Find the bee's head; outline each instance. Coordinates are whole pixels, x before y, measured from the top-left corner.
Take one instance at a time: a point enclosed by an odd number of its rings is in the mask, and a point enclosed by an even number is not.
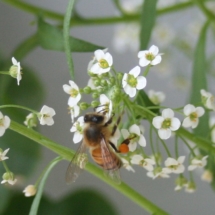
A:
[[[105,116],[101,114],[93,113],[89,113],[84,116],[84,121],[85,123],[89,123],[100,124],[104,122]]]

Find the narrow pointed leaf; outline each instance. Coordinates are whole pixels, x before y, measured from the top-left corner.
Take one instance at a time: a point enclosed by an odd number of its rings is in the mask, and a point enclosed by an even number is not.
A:
[[[42,178],[38,187],[37,193],[33,201],[30,211],[29,215],[37,215],[37,213],[39,206],[40,202],[43,192],[46,180],[53,167],[63,158],[60,157],[56,157],[58,158],[54,159],[48,167]]]
[[[64,51],[64,45],[63,38],[63,34],[61,29],[47,23],[42,20],[42,18],[39,18],[38,21],[38,34],[37,32],[38,37],[38,41],[41,47],[48,50],[63,51]],[[80,39],[75,38],[71,36],[70,37],[70,43],[71,51],[74,52],[91,52],[96,50],[97,49],[104,49],[104,47],[99,46]]]
[[[196,47],[194,57],[193,67],[192,76],[192,82],[191,93],[190,102],[195,105],[199,104],[201,103],[201,99],[200,90],[203,89],[207,90],[206,70],[207,66],[206,65],[206,57],[205,53],[206,39],[207,30],[209,25],[208,21],[202,28]],[[209,116],[206,111],[206,113],[200,118],[200,122],[198,126],[194,131],[198,136],[206,137],[208,135],[209,129]]]
[[[152,31],[155,23],[156,17],[156,8],[157,0],[145,0],[143,5],[142,7],[142,11],[140,19],[141,30],[140,35],[140,50],[144,50],[147,49],[151,36]]]

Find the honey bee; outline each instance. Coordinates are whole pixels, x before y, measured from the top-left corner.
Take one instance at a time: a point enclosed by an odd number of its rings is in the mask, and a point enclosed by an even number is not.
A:
[[[83,131],[83,142],[79,147],[72,160],[68,167],[66,174],[66,183],[70,183],[75,181],[84,167],[87,161],[86,150],[88,148],[93,160],[100,166],[102,167],[107,176],[111,178],[115,182],[119,184],[121,182],[119,170],[122,165],[122,160],[115,154],[122,152],[117,149],[115,145],[109,140],[115,133],[118,125],[120,121],[120,116],[115,124],[111,130],[110,125],[112,122],[113,116],[106,121],[106,116],[101,113],[94,112],[92,113],[87,113],[84,117],[84,121],[85,125]],[[129,141],[122,142],[128,145]],[[115,153],[110,147],[110,145],[115,150]]]

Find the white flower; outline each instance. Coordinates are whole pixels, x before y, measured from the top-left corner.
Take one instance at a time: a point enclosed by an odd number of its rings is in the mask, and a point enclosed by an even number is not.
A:
[[[14,185],[16,183],[17,179],[14,178],[14,174],[11,172],[8,172],[4,173],[2,177],[3,179],[1,182],[1,184],[7,183],[11,185]]]
[[[56,114],[54,109],[49,107],[45,105],[44,105],[41,110],[39,114],[39,120],[41,125],[46,125],[50,126],[54,124],[54,121],[52,117]]]
[[[130,97],[134,97],[136,94],[136,90],[139,90],[145,88],[147,82],[145,77],[141,76],[138,77],[138,74],[139,76],[141,70],[139,66],[135,66],[128,74],[126,73],[125,73],[122,79],[122,85],[124,89],[124,90]]]
[[[92,65],[93,64],[91,68],[90,67],[89,71],[95,74],[97,74],[99,75],[110,71],[110,69],[113,63],[113,59],[110,53],[108,52],[106,52],[102,50],[97,50],[94,52],[95,56],[95,60],[91,61]]]
[[[153,179],[158,178],[156,177],[163,178],[168,178],[171,176],[167,175],[171,172],[166,168],[156,167],[158,168],[156,168],[152,171],[147,172],[147,176]]]
[[[188,182],[185,186],[185,191],[189,193],[193,193],[196,189],[196,186],[194,182]]]
[[[207,162],[207,160],[208,156],[205,156],[200,159],[201,158],[195,158],[191,160],[191,165],[188,166],[188,170],[191,171],[197,168],[202,168],[206,166]]]
[[[2,161],[8,159],[8,157],[6,157],[6,155],[9,150],[9,148],[4,151],[0,148],[0,161]]]
[[[158,116],[154,117],[152,123],[155,128],[158,129],[158,134],[161,139],[168,139],[171,135],[171,131],[175,131],[179,129],[181,123],[180,123],[179,119],[174,117],[174,113],[172,109],[167,108],[162,111],[162,116]]]
[[[74,122],[74,118],[78,116],[80,113],[80,107],[77,105],[72,106],[74,107],[69,107],[69,108],[71,115],[71,120],[73,124]]]
[[[149,90],[148,95],[149,99],[156,105],[158,105],[164,101],[165,99],[165,95],[164,93],[159,91],[157,92],[156,92],[153,90]]]
[[[3,136],[5,132],[5,131],[10,125],[10,118],[8,116],[4,116],[0,111],[0,136]]]
[[[202,102],[205,107],[210,110],[215,110],[215,102],[214,104],[215,100],[214,97],[211,93],[206,91],[203,89],[200,90]]]
[[[102,113],[103,112],[107,113],[108,120],[111,116],[112,110],[112,102],[105,94],[101,94],[100,97],[100,105],[96,108],[96,112]]]
[[[186,127],[187,128],[189,127],[196,128],[199,122],[199,117],[201,117],[205,112],[203,108],[201,107],[196,107],[190,104],[189,104],[185,106],[183,111],[185,112],[183,113],[187,116],[183,121],[182,126]]]
[[[201,177],[202,180],[210,183],[211,181],[212,183],[213,177],[213,173],[209,170],[206,169],[203,173]]]
[[[83,139],[83,133],[84,121],[84,117],[82,116],[78,118],[76,122],[75,122],[70,130],[70,132],[75,132],[73,137],[73,141],[75,144],[79,142]]]
[[[127,160],[123,158],[121,158],[121,160],[123,163],[123,167],[124,167],[129,171],[135,172],[135,171]]]
[[[36,187],[34,186],[36,185],[29,185],[23,190],[23,194],[24,193],[26,197],[30,197],[35,195],[37,191]]]
[[[63,85],[63,89],[66,93],[70,95],[68,102],[68,105],[71,107],[75,106],[73,105],[77,105],[77,104],[80,100],[81,99],[81,95],[79,89],[79,88],[75,83],[74,81],[70,80],[69,83],[71,85],[66,85],[68,84]]]
[[[176,179],[175,184],[176,182],[176,186],[174,190],[177,191],[181,190],[183,187],[187,187],[188,183],[187,184],[187,179],[182,175],[181,175]]]
[[[165,164],[166,167],[173,173],[179,174],[184,172],[185,168],[183,164],[184,160],[185,160],[185,156],[180,156],[177,160],[173,158],[170,157],[166,159]]]
[[[149,50],[139,51],[138,54],[138,58],[140,58],[139,63],[139,65],[143,67],[149,65],[149,64],[154,66],[155,65],[159,64],[161,62],[162,58],[161,59],[161,54],[159,54],[159,50],[157,46],[153,45],[152,45]]]
[[[120,24],[116,26],[113,41],[113,46],[118,52],[123,53],[127,50],[130,50],[135,52],[138,50],[139,46],[139,39],[140,25],[136,23],[126,23],[124,24]]]
[[[135,124],[134,124],[129,128],[129,132],[127,129],[123,129],[121,130],[123,138],[125,139],[129,139],[130,141],[129,146],[128,144],[129,150],[129,151],[133,151],[132,152],[136,150],[137,146],[137,142],[138,142],[140,146],[144,147],[146,146],[146,142],[145,137],[141,134],[140,127]]]
[[[154,160],[149,158],[145,158],[141,155],[134,155],[133,157],[132,155],[131,162],[132,164],[136,164],[141,166],[147,170],[149,171],[153,171],[154,167],[152,166],[155,165],[155,161]]]
[[[13,67],[12,65],[11,67],[9,71],[9,72],[12,77],[17,79],[17,83],[19,86],[19,83],[22,78],[21,73],[21,69],[20,62],[16,62],[18,61],[13,57],[12,58]]]

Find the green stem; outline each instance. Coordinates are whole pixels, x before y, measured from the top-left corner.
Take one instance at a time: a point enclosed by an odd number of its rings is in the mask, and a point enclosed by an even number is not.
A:
[[[212,21],[215,22],[215,17],[214,13],[207,9],[204,4],[204,1],[200,0],[192,0],[194,4],[195,3],[197,5],[207,18],[207,19]]]
[[[73,26],[94,25],[114,24],[119,23],[125,23],[130,22],[139,21],[140,17],[140,14],[131,14],[133,15],[128,15],[120,17],[116,17],[96,18],[85,18],[75,17],[75,19],[71,19],[70,24]],[[62,22],[64,18],[63,14],[62,14],[45,9],[41,7],[34,6],[28,3],[22,1],[16,0],[17,1],[11,0],[2,0],[2,2],[4,2],[20,9],[29,13],[37,15],[42,13],[43,17],[44,17],[48,18]],[[180,3],[164,8],[157,10],[157,15],[164,15],[172,12],[179,11],[184,9],[189,8],[195,4],[191,1],[187,1],[189,2]]]
[[[175,131],[178,136],[185,138],[193,142],[198,147],[211,153],[215,155],[215,148],[213,146],[213,142],[210,141],[210,140],[202,138],[202,137],[197,136],[194,134],[193,134],[181,127],[179,130]]]
[[[6,171],[6,172],[10,172],[10,171],[5,161],[3,160],[2,162],[4,167]]]
[[[54,20],[63,21],[63,15],[56,12],[54,12],[50,10],[45,9],[41,7],[34,6],[29,3],[23,2],[24,1],[15,0],[17,1],[11,0],[3,0],[1,1],[11,5],[24,11],[32,14],[39,15],[37,14],[42,14],[42,16],[49,18]]]
[[[2,105],[1,104],[0,109],[7,108],[14,108],[23,109],[33,113],[37,114],[38,112],[34,110],[23,106],[18,105],[14,105],[11,104],[7,105]]]
[[[147,76],[150,69],[151,65],[148,65],[145,70],[143,74],[144,78],[145,77]]]
[[[10,75],[8,71],[0,71],[0,74],[9,75]]]
[[[161,139],[160,140],[163,146],[166,151],[167,155],[170,157],[172,157],[170,152],[164,141]]]
[[[153,214],[165,215],[169,214],[155,205],[133,189],[123,182],[119,185],[116,184],[110,179],[104,175],[102,170],[96,166],[90,163],[89,162],[86,166],[86,170],[92,174],[105,182],[126,196],[141,207]],[[28,138],[33,140],[38,143],[51,150],[63,157],[65,159],[70,161],[73,155],[74,155],[74,151],[71,150],[54,142],[46,137],[37,132],[13,121],[11,121],[10,128],[12,130]]]
[[[71,53],[70,40],[70,21],[72,13],[73,5],[74,7],[74,1],[76,0],[69,0],[69,1],[66,12],[64,19],[63,28],[64,44],[65,52],[67,60],[67,62],[69,69],[70,75],[73,81],[74,79],[74,67]]]

